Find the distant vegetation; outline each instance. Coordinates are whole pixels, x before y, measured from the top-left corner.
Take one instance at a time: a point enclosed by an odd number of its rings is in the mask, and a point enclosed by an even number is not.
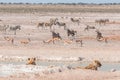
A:
[[[20,5],[20,4],[33,5],[37,4],[37,5],[41,4],[39,5],[58,5],[56,4],[65,5],[120,5],[120,3],[81,3],[83,2],[75,3],[21,3],[23,2],[18,3],[14,3],[10,2],[8,3],[0,2],[0,4],[16,4]]]
[[[72,13],[87,12],[96,12],[107,13],[105,12],[110,13],[120,13],[120,3],[109,3],[97,4],[89,3],[91,4],[85,3],[2,3],[1,1],[0,6],[0,12],[5,13],[41,13],[48,12],[53,13],[53,12],[68,13]]]

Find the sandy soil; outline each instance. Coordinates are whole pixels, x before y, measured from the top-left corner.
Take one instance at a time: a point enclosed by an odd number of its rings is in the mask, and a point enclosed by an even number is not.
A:
[[[6,14],[0,13],[0,18],[3,21],[0,21],[1,25],[5,24],[12,25],[21,25],[22,27],[20,31],[18,29],[17,34],[18,35],[14,35],[12,31],[7,31],[6,35],[4,32],[0,32],[0,52],[1,58],[4,58],[4,56],[8,56],[25,57],[25,56],[30,57],[35,57],[40,58],[42,57],[48,59],[46,58],[51,58],[54,60],[60,60],[57,58],[62,57],[62,59],[63,59],[67,57],[75,57],[75,59],[79,57],[85,58],[82,60],[85,61],[91,61],[96,59],[101,61],[102,62],[120,62],[120,35],[120,14],[118,13],[60,13],[36,14],[14,14],[16,13],[9,14],[11,13]],[[58,73],[44,75],[38,74],[32,74],[28,73],[18,74],[18,76],[14,75],[9,77],[1,77],[0,80],[33,80],[31,79],[37,80],[41,79],[48,80],[95,80],[120,80],[120,73],[119,71],[113,72],[97,71],[85,70],[69,70],[71,71],[66,71]],[[50,18],[57,18],[61,22],[66,22],[67,26],[67,27],[78,31],[77,32],[76,38],[84,40],[83,41],[83,47],[79,46],[81,45],[74,42],[70,43],[72,44],[63,43],[63,41],[56,41],[55,44],[50,43],[50,44],[45,43],[44,45],[43,40],[47,40],[51,38],[51,33],[49,28],[45,29],[40,29],[42,28],[37,29],[36,25],[40,22],[48,22]],[[103,42],[99,42],[94,38],[96,38],[96,34],[95,30],[85,31],[84,30],[87,24],[88,25],[94,26],[102,32],[104,37],[108,37],[108,43]],[[66,32],[63,28],[64,27],[59,28],[59,27],[55,25],[53,26],[56,32],[59,32],[63,39],[64,40],[68,39]],[[95,23],[96,18],[97,19],[106,19],[106,18],[110,20],[110,23],[101,26]],[[73,23],[70,21],[70,17],[81,18],[81,22],[80,25],[75,24],[77,23]],[[4,40],[4,36],[9,36],[14,38],[14,44],[11,44],[11,42]],[[29,38],[32,40],[27,44],[21,44],[20,41]]]

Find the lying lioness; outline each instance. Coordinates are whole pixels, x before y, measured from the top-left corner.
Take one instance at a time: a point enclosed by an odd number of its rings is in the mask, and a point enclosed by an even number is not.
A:
[[[103,65],[99,62],[101,61],[96,60],[95,59],[92,63],[85,67],[81,68],[82,67],[78,67],[75,69],[89,69],[94,70],[98,70],[98,67],[101,67]]]
[[[36,58],[28,58],[26,65],[36,65],[35,60],[36,62]]]

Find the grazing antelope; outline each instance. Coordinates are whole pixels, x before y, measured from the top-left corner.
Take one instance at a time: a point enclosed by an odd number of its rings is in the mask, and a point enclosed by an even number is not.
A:
[[[93,26],[91,26],[87,25],[84,30],[85,32],[86,30],[89,31],[89,29],[97,29]]]
[[[70,18],[70,19],[73,23],[77,23],[79,26],[80,20],[78,19]]]
[[[20,40],[21,45],[22,44],[27,44],[31,41],[30,38],[26,38],[28,39]]]
[[[100,61],[96,60],[95,60],[87,66],[83,68],[82,67],[78,67],[75,69],[87,69],[94,70],[98,70],[98,67],[101,67],[102,65]]]
[[[42,22],[37,24],[37,28],[42,27],[42,30],[44,26],[44,22]]]
[[[7,41],[12,42],[10,43],[14,44],[14,38],[6,36],[3,38]]]
[[[63,26],[65,31],[66,27],[66,23],[62,22],[56,22],[56,25],[60,26],[59,27]]]
[[[26,65],[36,65],[36,61],[35,63],[36,59],[37,58],[28,58]]]

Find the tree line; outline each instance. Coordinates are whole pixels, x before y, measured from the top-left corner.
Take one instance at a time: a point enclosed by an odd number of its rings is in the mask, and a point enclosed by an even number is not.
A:
[[[120,3],[81,3],[83,2],[75,3],[23,3],[21,2],[17,3],[7,2],[9,3],[0,2],[0,5],[12,4],[19,5],[36,5],[34,4],[39,5],[58,5],[56,4],[63,5],[120,5]]]

